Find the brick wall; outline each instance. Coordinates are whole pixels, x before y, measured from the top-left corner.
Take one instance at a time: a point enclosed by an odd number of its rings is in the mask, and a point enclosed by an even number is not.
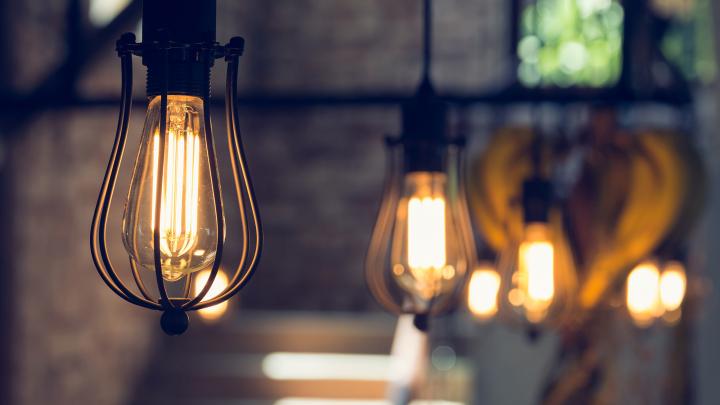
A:
[[[125,303],[105,288],[92,267],[88,246],[90,220],[115,129],[117,108],[54,109],[41,115],[15,133],[17,139],[7,144],[11,190],[3,197],[11,199],[13,247],[12,257],[13,287],[13,404],[123,404],[130,396],[158,336],[157,315]],[[261,309],[348,310],[378,309],[366,292],[361,269],[384,175],[383,135],[398,132],[399,115],[396,108],[308,108],[286,109],[243,109],[241,116],[246,145],[266,228],[266,249],[257,276],[239,297],[241,307]],[[218,25],[220,41],[239,33],[249,41],[241,69],[241,86],[243,92],[363,92],[412,91],[419,75],[419,0],[350,0],[219,1]],[[502,0],[467,1],[445,0],[436,2],[436,75],[440,88],[468,91],[484,88],[507,74]],[[18,91],[31,90],[63,57],[64,3],[35,0],[19,4],[9,29],[18,47],[12,54],[13,84]],[[91,63],[78,86],[82,95],[117,96],[120,74],[111,43],[100,59]],[[214,91],[221,95],[224,78],[223,62],[215,72]],[[118,264],[125,264],[117,230],[113,249]],[[143,93],[144,73],[136,59],[136,90]],[[136,137],[142,123],[142,112],[135,113],[130,134]],[[127,185],[121,182],[115,207],[121,206]],[[223,136],[222,114],[216,114],[216,136]],[[109,228],[119,229],[119,210]],[[220,142],[220,153],[227,162],[224,140]],[[128,152],[126,163],[134,160],[134,149]]]

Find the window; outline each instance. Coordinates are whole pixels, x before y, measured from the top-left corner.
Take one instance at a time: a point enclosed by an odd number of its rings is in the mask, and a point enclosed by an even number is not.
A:
[[[518,76],[522,84],[530,87],[543,86],[554,86],[567,87],[572,86],[603,87],[612,85],[619,79],[621,68],[623,17],[623,9],[617,0],[536,0],[522,9],[520,25],[520,41],[517,47],[517,51],[520,63],[518,67]]]

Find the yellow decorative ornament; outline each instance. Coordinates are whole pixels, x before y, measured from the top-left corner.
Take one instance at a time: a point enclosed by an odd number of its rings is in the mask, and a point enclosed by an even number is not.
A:
[[[617,282],[624,277],[632,266],[652,254],[657,247],[675,233],[687,233],[691,220],[700,209],[702,198],[697,196],[703,170],[699,158],[686,138],[675,134],[647,131],[634,134],[620,133],[612,135],[612,141],[592,145],[585,161],[585,172],[566,201],[568,229],[569,235],[562,236],[574,250],[579,277],[577,303],[582,311],[592,310]],[[529,128],[508,128],[497,132],[482,153],[471,160],[467,190],[473,216],[487,243],[497,252],[503,251],[512,240],[517,240],[523,229],[522,208],[518,203],[523,181],[532,175],[531,150],[534,135]],[[557,163],[549,148],[543,148],[543,162],[549,167]],[[557,215],[553,221],[562,222],[564,217]],[[562,224],[557,223],[552,228],[563,230]]]

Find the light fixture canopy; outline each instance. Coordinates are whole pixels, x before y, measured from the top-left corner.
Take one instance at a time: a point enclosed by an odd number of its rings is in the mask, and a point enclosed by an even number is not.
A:
[[[143,6],[143,43],[136,43],[134,34],[124,33],[117,42],[117,52],[121,60],[122,82],[121,105],[115,140],[93,218],[91,230],[91,251],[94,263],[102,279],[112,291],[130,303],[149,309],[162,311],[161,325],[166,334],[179,335],[189,327],[187,312],[213,306],[228,300],[246,284],[256,269],[262,248],[262,226],[238,128],[237,71],[244,44],[243,38],[234,37],[224,46],[215,41],[216,0],[145,0]],[[224,249],[226,232],[218,166],[216,160],[210,113],[210,73],[215,60],[223,57],[227,63],[226,100],[226,118],[229,153],[240,215],[241,257],[226,287],[211,298],[208,294],[219,271]],[[107,228],[108,218],[126,143],[132,99],[132,55],[141,57],[147,71],[148,114],[123,219],[123,240],[130,256],[129,275],[123,278],[111,261],[107,247]],[[204,269],[210,270],[203,288],[192,288],[195,272]],[[143,267],[154,271],[153,284],[143,281]],[[124,279],[131,278],[136,286],[132,289]]]

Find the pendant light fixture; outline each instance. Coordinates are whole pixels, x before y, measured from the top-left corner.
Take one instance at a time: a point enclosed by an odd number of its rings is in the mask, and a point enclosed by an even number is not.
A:
[[[474,247],[462,182],[460,178],[462,139],[450,139],[447,135],[447,106],[436,94],[430,78],[431,42],[431,0],[424,0],[424,21],[423,74],[419,87],[414,97],[402,106],[402,133],[398,138],[387,138],[389,162],[382,202],[372,236],[366,260],[366,276],[369,288],[376,299],[386,309],[397,314],[406,313],[415,314],[416,326],[420,329],[426,329],[428,315],[441,313],[451,308],[465,284],[465,275],[473,267]]]
[[[574,302],[577,286],[573,260],[561,229],[563,221],[558,216],[562,214],[553,208],[554,192],[552,183],[544,177],[541,168],[541,139],[537,134],[532,146],[532,174],[523,182],[521,199],[523,218],[523,233],[502,252],[499,259],[498,268],[502,276],[500,292],[501,310],[508,321],[527,327],[531,337],[544,326],[555,326],[564,322]]]
[[[121,105],[116,137],[92,222],[91,249],[93,260],[101,277],[111,290],[130,303],[162,312],[161,327],[170,335],[182,334],[188,327],[187,312],[217,305],[229,299],[245,285],[256,268],[262,245],[261,223],[238,128],[237,99],[237,68],[245,41],[237,36],[221,47],[216,41],[216,0],[145,0],[143,6],[143,43],[136,43],[133,33],[123,34],[116,44],[121,61],[122,81]],[[225,241],[225,219],[210,116],[210,72],[215,60],[224,57],[227,63],[226,110],[228,145],[240,215],[241,257],[234,273],[222,291],[208,295],[219,272]],[[147,114],[124,210],[121,237],[129,258],[127,277],[122,277],[108,255],[106,239],[108,218],[126,143],[132,98],[132,55],[140,56],[147,69]],[[205,284],[200,287],[192,281],[199,270],[209,271],[203,279]],[[131,277],[136,287],[129,288],[127,282]],[[149,274],[151,282],[142,281]]]

